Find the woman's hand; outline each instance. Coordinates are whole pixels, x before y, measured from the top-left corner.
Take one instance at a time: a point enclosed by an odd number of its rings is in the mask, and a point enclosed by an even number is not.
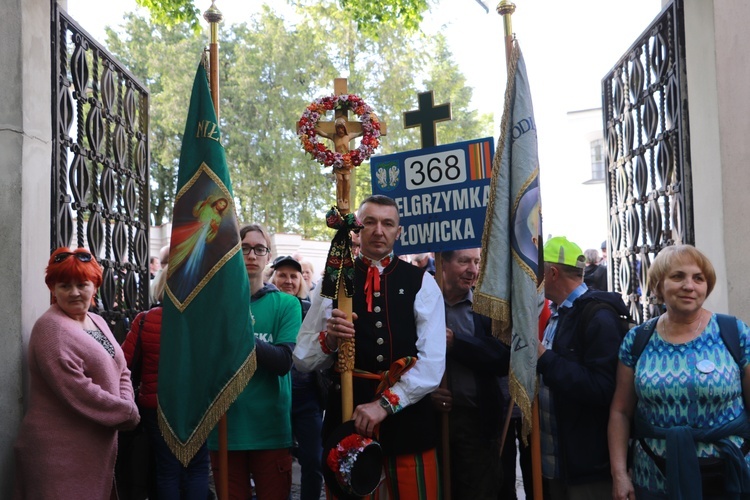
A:
[[[636,498],[631,478],[626,472],[613,477],[613,481],[612,500],[633,500]]]
[[[137,426],[141,419],[140,417],[139,410],[135,402],[131,401],[132,405],[127,420],[116,426],[115,425],[116,430],[121,431],[126,431],[134,429]]]

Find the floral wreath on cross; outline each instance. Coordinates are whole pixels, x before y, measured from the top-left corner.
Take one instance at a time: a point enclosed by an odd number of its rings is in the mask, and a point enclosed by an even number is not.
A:
[[[380,130],[380,122],[370,106],[358,96],[353,94],[344,94],[318,98],[307,106],[299,122],[298,135],[305,151],[311,154],[315,160],[325,166],[349,170],[369,159],[379,144]],[[330,150],[318,140],[315,128],[319,120],[328,111],[337,109],[351,111],[359,117],[363,133],[359,147],[345,154]]]

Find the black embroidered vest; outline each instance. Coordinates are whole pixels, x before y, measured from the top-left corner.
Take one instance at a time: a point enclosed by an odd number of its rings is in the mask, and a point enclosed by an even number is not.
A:
[[[415,297],[421,288],[424,271],[395,257],[392,263],[380,273],[380,293],[373,296],[372,311],[368,313],[364,289],[367,266],[358,258],[355,263],[355,293],[353,299],[353,311],[359,316],[355,323],[355,369],[378,373],[387,370],[392,362],[406,356],[417,356],[417,336],[414,309]],[[417,402],[388,417],[381,423],[379,441],[386,455],[397,455],[418,453],[435,447],[437,442],[437,428],[435,414],[428,395]],[[378,382],[354,376],[353,380],[354,394],[354,406],[374,401]],[[330,420],[341,421],[341,399],[340,386],[336,383],[326,414],[326,430],[332,431],[335,426]]]

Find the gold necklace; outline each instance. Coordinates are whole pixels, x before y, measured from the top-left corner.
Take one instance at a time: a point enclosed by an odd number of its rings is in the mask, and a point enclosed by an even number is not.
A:
[[[702,317],[703,319],[703,312],[701,311],[697,320],[700,320],[697,327],[692,333],[692,337],[695,337],[698,332],[699,332],[703,322]],[[672,336],[671,335],[672,326],[670,325],[667,329],[667,325],[665,323],[665,328],[667,331],[668,335]],[[667,315],[667,319],[669,319],[670,323],[674,323],[673,322]],[[689,325],[696,321],[695,319],[693,322],[687,323]]]

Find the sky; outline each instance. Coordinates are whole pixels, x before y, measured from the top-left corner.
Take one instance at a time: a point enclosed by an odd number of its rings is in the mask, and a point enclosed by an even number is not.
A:
[[[566,164],[566,129],[570,126],[568,112],[601,107],[601,80],[661,10],[661,0],[580,0],[574,3],[557,0],[515,0],[516,9],[512,17],[512,27],[524,55],[533,98],[539,143],[540,174],[543,204],[544,233],[555,235],[565,234],[584,248],[597,248],[606,235],[606,206],[602,203],[604,186],[596,196],[571,199],[570,193],[580,193],[580,181],[565,173],[575,166]],[[487,0],[481,0],[490,10],[486,13],[479,0],[442,0],[433,2],[422,29],[429,34],[444,30],[458,64],[474,91],[472,106],[482,113],[493,113],[495,117],[495,141],[499,134],[506,78],[502,17],[494,11],[497,4]],[[103,41],[105,25],[116,29],[122,25],[123,14],[136,8],[135,0],[67,0],[67,10],[78,23],[96,38]],[[216,5],[223,14],[225,25],[247,21],[265,2],[261,0],[216,0]],[[282,12],[290,12],[285,0],[274,0],[267,2]],[[198,0],[194,3],[202,12],[210,7],[210,0]],[[436,105],[443,102],[436,95]],[[582,191],[593,194],[595,189]]]

